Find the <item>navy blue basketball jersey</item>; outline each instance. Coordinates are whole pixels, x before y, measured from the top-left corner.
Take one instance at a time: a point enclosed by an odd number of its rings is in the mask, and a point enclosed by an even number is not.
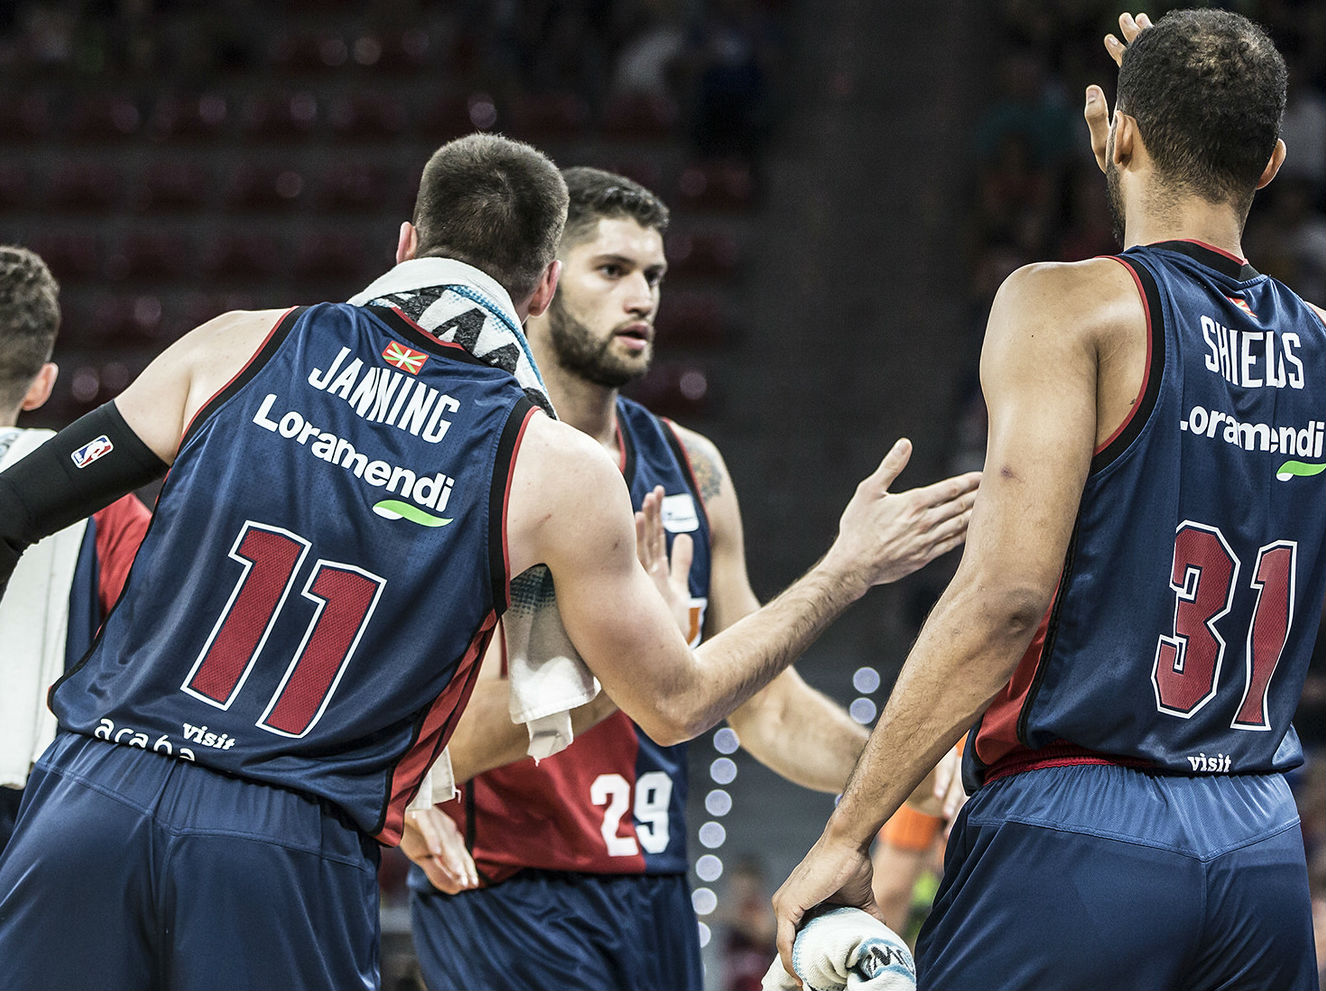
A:
[[[683,873],[687,869],[685,813],[687,779],[685,745],[660,747],[619,711],[579,736],[567,749],[537,764],[525,760],[478,775],[465,785],[460,801],[443,803],[464,833],[483,880],[493,883],[527,867],[570,872],[617,874]],[[623,471],[637,509],[657,484],[664,487],[663,516],[669,550],[676,533],[688,532],[695,543],[690,577],[692,643],[699,643],[707,601],[710,572],[709,525],[686,454],[670,425],[634,402],[620,397],[616,406]]]
[[[509,591],[504,542],[505,497],[511,465],[531,407],[511,374],[477,361],[459,346],[439,342],[392,309],[325,304],[287,312],[243,370],[202,407],[186,431],[119,605],[86,660],[52,689],[52,706],[64,729],[193,762],[233,775],[317,796],[337,806],[358,828],[388,844],[399,840],[404,807],[455,724]]]
[[[1133,276],[1146,309],[1150,356],[1141,392],[1128,421],[1094,454],[1061,578],[1051,607],[1014,677],[985,713],[966,752],[968,783],[1039,762],[1104,758],[1190,775],[1231,774],[1288,769],[1302,760],[1291,719],[1299,699],[1326,592],[1326,327],[1301,298],[1240,260],[1196,242],[1176,241],[1130,249],[1117,258]]]

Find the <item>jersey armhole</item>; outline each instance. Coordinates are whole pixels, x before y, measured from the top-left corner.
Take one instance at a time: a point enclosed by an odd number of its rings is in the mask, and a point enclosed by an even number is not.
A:
[[[1097,474],[1118,458],[1134,441],[1148,422],[1157,400],[1164,371],[1166,355],[1164,318],[1160,294],[1153,275],[1145,266],[1123,256],[1106,256],[1122,265],[1131,275],[1136,286],[1145,312],[1147,341],[1147,359],[1142,382],[1132,408],[1122,422],[1106,440],[1094,451],[1090,469],[1092,475]]]
[[[214,412],[245,385],[254,378],[281,346],[300,317],[309,307],[299,306],[286,311],[274,325],[262,343],[236,375],[198,409],[181,436],[178,450],[182,450],[184,446]]]
[[[507,542],[507,517],[511,487],[516,458],[528,423],[539,407],[525,397],[521,397],[512,407],[502,431],[493,468],[493,475],[490,491],[488,548],[492,601],[499,616],[510,606],[510,579],[509,552]]]

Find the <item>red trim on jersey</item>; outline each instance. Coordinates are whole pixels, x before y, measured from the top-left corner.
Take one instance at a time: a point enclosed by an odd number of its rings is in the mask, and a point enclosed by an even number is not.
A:
[[[509,502],[516,463],[523,438],[533,415],[542,411],[537,406],[531,406],[522,422],[514,443],[509,460],[502,504],[502,546],[505,576],[505,606],[510,607],[510,593],[511,573],[507,523],[509,516]]]
[[[399,308],[395,306],[388,307],[408,324],[433,342],[443,347],[455,349],[470,356],[469,350],[459,344],[443,340],[420,325]]]
[[[618,451],[618,465],[619,471],[625,473],[627,458],[627,448],[623,432],[621,427],[620,420],[615,418],[614,427]]]
[[[1153,344],[1153,319],[1146,293],[1139,276],[1132,266],[1116,256],[1105,256],[1119,262],[1131,276],[1138,291],[1146,317],[1146,359],[1143,379],[1136,397],[1126,417],[1110,436],[1093,450],[1093,456],[1100,454],[1124,432],[1142,406],[1152,372]]]
[[[241,368],[228,381],[197,408],[193,416],[180,436],[180,442],[189,435],[198,416],[201,412],[209,407],[211,403],[245,373],[256,358],[264,349],[285,320],[299,306],[292,306],[283,312]],[[175,453],[178,454],[178,445]]]
[[[1113,757],[1097,753],[1064,741],[1060,741],[1039,750],[1033,751],[1026,750],[1008,755],[987,768],[983,783],[988,784],[996,780],[1026,771],[1044,768],[1083,765],[1113,765],[1137,768],[1152,767],[1151,763],[1137,758]]]
[[[443,691],[431,704],[423,720],[415,742],[396,765],[392,775],[389,800],[383,826],[373,838],[387,847],[399,844],[403,831],[405,809],[417,792],[425,775],[446,745],[462,712],[468,703],[480,668],[478,661],[486,650],[497,621],[497,613],[491,611],[480,626]]]
[[[1059,593],[1058,589],[1032,640],[1009,681],[985,711],[975,741],[975,752],[978,759],[987,766],[995,765],[1008,755],[1019,751],[1026,752],[1017,735],[1017,725],[1041,661],[1049,622]]]
[[[98,595],[103,617],[108,614],[121,594],[131,566],[151,520],[151,515],[144,504],[131,492],[93,514],[95,537],[95,553],[98,564]]]
[[[1165,240],[1176,240],[1194,244],[1221,255],[1242,265],[1248,265],[1247,259],[1198,239],[1192,238],[1175,238]]]
[[[690,457],[690,452],[678,431],[675,422],[666,417],[659,416],[658,418],[673,435],[683,456],[683,466],[691,483],[692,489],[696,497],[696,501],[699,505],[699,511],[705,515],[706,524],[712,529],[700,487],[696,477]]]

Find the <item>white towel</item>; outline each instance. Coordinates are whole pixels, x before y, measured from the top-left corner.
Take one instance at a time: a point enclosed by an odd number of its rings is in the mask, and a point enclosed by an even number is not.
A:
[[[56,721],[46,703],[46,692],[64,671],[70,589],[87,523],[81,521],[31,546],[19,560],[0,605],[0,736],[0,786],[23,788],[33,763],[55,737]],[[19,460],[54,435],[53,431],[15,429],[0,431],[0,470]]]
[[[524,573],[512,586],[512,603],[502,620],[508,654],[509,710],[513,722],[526,724],[530,738],[528,753],[537,761],[563,750],[573,739],[570,710],[595,699],[601,685],[584,664],[567,635],[556,607],[552,576],[546,567],[540,566]]]
[[[509,297],[501,285],[480,270],[449,258],[417,258],[400,263],[348,302],[357,305],[379,304],[397,307],[428,332],[464,347],[475,357],[512,373],[530,400],[555,417],[555,413]],[[512,720],[526,725],[530,736],[529,754],[538,760],[564,749],[572,740],[570,710],[593,699],[600,687],[567,637],[554,598],[553,582],[546,567],[538,566],[511,579],[512,606],[502,619],[508,646]],[[436,795],[441,802],[456,794],[449,756],[444,749],[408,808],[426,808]],[[465,317],[478,313],[483,319],[478,323]]]
[[[906,943],[892,930],[873,916],[857,908],[839,907],[815,916],[803,924],[795,939],[793,950],[793,966],[808,991],[913,991],[916,985],[914,961]],[[796,991],[796,982],[785,970],[779,957],[775,957],[762,982],[763,991]]]

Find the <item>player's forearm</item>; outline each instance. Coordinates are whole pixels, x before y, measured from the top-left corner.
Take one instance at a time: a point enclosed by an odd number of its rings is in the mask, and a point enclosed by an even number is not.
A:
[[[528,744],[528,732],[522,724],[513,723],[510,717],[508,683],[502,679],[491,678],[478,680],[456,730],[447,744],[456,783],[461,784],[482,772],[522,759]]]
[[[461,784],[486,771],[525,759],[528,755],[529,733],[525,724],[512,722],[509,711],[509,683],[504,679],[485,679],[478,682],[459,724],[448,745],[455,782]],[[601,691],[597,698],[571,711],[573,734],[578,736],[617,710],[616,705]]]
[[[701,661],[686,702],[691,714],[688,729],[690,738],[707,730],[748,699],[797,658],[845,609],[862,596],[868,587],[859,577],[842,573],[821,563],[756,613],[751,614],[703,644],[695,651]]]
[[[1030,597],[1017,590],[992,588],[977,581],[963,581],[961,574],[941,599],[918,638],[825,832],[866,847],[884,822],[896,811],[956,740],[968,729],[1008,680],[1031,639],[1040,615]]]
[[[93,514],[128,492],[163,475],[168,468],[130,428],[113,403],[107,403],[67,427],[0,474],[0,592],[24,550],[33,543]]]
[[[742,746],[760,762],[786,779],[809,789],[836,794],[843,789],[868,738],[868,731],[830,699],[806,685],[790,668],[762,692],[730,717],[729,722],[736,731]]]

